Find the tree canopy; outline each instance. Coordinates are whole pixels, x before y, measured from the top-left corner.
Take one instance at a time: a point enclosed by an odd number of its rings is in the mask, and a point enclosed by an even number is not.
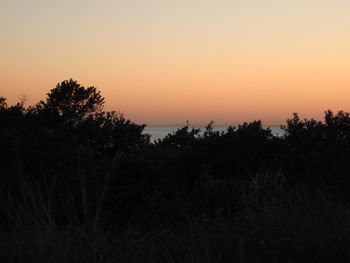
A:
[[[76,122],[81,120],[85,117],[91,114],[102,111],[104,103],[104,99],[96,88],[92,86],[88,87],[81,86],[76,80],[70,79],[57,84],[55,88],[51,89],[47,96],[46,101],[41,101],[38,106],[42,110],[51,115],[55,115],[57,119],[63,122],[71,121]]]
[[[0,109],[6,108],[7,104],[6,103],[6,99],[4,97],[0,97]]]

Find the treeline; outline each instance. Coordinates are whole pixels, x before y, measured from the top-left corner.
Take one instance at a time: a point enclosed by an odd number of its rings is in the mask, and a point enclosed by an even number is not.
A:
[[[48,93],[46,99],[26,108],[23,101],[9,107],[5,98],[0,97],[0,163],[1,167],[0,188],[0,211],[4,244],[0,245],[4,260],[23,260],[18,262],[65,262],[69,257],[70,262],[228,262],[235,260],[242,262],[298,262],[302,259],[327,261],[336,258],[342,261],[350,259],[348,249],[350,245],[349,227],[350,213],[348,209],[350,180],[350,113],[326,111],[324,121],[300,120],[297,114],[287,120],[282,137],[273,136],[270,129],[264,129],[260,120],[229,128],[223,132],[213,131],[213,123],[209,123],[204,132],[186,126],[151,144],[149,135],[143,133],[145,126],[136,124],[116,112],[103,111],[104,99],[95,87],[83,87],[72,79],[60,83]]]

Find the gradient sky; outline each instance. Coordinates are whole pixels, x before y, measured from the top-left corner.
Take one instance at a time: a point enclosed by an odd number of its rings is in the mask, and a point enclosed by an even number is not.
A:
[[[187,119],[194,124],[204,124],[213,119],[217,124],[233,124],[258,119],[270,125],[283,123],[294,112],[299,112],[302,117],[322,118],[325,109],[350,111],[350,0],[139,0],[111,1],[73,0],[69,1],[55,0],[0,0],[0,95],[8,98],[10,104],[15,103],[22,95],[26,96],[29,106],[44,98],[47,92],[60,81],[71,78],[86,86],[96,86],[105,98],[107,110],[119,110],[134,122],[152,124],[184,124]]]

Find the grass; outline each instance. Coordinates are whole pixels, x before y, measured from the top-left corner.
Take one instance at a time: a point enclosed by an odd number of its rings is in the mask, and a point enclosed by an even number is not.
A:
[[[266,173],[256,177],[246,184],[240,195],[238,208],[230,219],[219,216],[209,219],[205,214],[194,216],[189,214],[185,222],[177,222],[171,225],[163,226],[145,222],[138,227],[128,226],[122,233],[113,229],[106,229],[102,222],[88,224],[79,226],[58,226],[50,213],[49,202],[45,202],[41,192],[36,192],[27,184],[22,184],[25,203],[17,204],[6,202],[2,204],[4,210],[10,214],[11,224],[9,228],[1,232],[0,255],[1,262],[126,262],[187,262],[191,263],[242,262],[350,262],[350,213],[349,204],[340,198],[321,189],[310,188],[305,184],[296,184],[287,187],[285,176]]]

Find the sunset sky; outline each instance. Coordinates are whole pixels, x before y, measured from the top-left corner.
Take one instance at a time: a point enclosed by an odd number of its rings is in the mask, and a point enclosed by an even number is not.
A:
[[[24,95],[27,99],[27,106],[45,98],[47,92],[62,80],[73,78],[83,85],[97,87],[106,99],[105,110],[119,110],[134,122],[150,124],[183,124],[188,120],[194,124],[204,124],[212,120],[219,124],[232,124],[259,119],[270,125],[283,123],[294,112],[299,112],[302,117],[322,118],[325,109],[350,111],[350,0],[161,0],[93,0],[0,0],[0,95],[8,98],[9,105],[15,103]]]

